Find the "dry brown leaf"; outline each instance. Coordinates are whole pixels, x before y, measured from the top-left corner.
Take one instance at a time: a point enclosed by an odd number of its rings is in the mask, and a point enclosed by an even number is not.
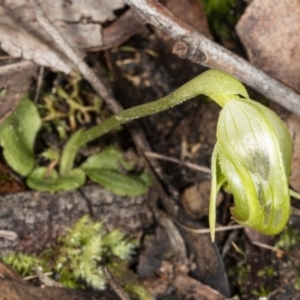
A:
[[[34,11],[30,4],[25,0],[12,0],[0,5],[0,47],[13,57],[22,57],[26,59],[32,60],[39,64],[67,73],[71,71],[72,65],[60,52],[51,39],[38,24],[36,20]],[[77,49],[84,49],[98,47],[103,44],[102,37],[102,23],[114,20],[116,17],[113,11],[124,7],[124,0],[86,1],[82,0],[64,1],[62,0],[58,1],[42,0],[41,4],[47,16],[53,24],[69,43]]]
[[[287,121],[287,125],[293,139],[293,149],[292,164],[290,180],[290,185],[292,189],[298,192],[300,192],[300,119],[299,117],[295,115],[291,115]]]
[[[60,71],[67,73],[71,72],[71,64],[66,63],[67,60],[61,57],[60,53],[56,51],[52,48],[40,40],[33,36],[23,31],[10,26],[4,24],[0,24],[0,32],[1,48],[13,57],[19,58],[23,58],[27,60],[31,60],[41,65],[53,68]]]
[[[162,1],[169,10],[177,17],[207,37],[207,38],[212,39],[212,35],[211,35],[206,17],[203,8],[201,1],[189,0],[166,0]],[[184,14],[183,11],[183,6],[184,8]]]
[[[254,0],[248,7],[238,23],[236,29],[239,36],[247,52],[249,59],[254,65],[298,91],[300,91],[300,12],[300,4],[298,0],[283,0],[274,2],[273,0]]]
[[[0,67],[0,90],[5,89],[7,93],[2,97],[0,97],[0,123],[13,112],[29,88],[31,83],[32,77],[34,77],[38,68],[34,63],[26,61],[16,63]]]
[[[178,290],[178,291],[184,295],[188,295],[188,299],[192,299],[215,300],[225,300],[229,298],[221,294],[216,290],[192,278],[185,274],[178,272],[175,277],[172,283],[173,287]]]

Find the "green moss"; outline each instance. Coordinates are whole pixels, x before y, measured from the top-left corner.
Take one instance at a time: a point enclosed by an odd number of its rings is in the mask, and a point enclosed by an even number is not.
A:
[[[295,245],[299,242],[300,230],[296,228],[293,228],[289,226],[287,226],[280,235],[280,237],[278,241],[275,246],[283,250],[288,251],[292,250]]]
[[[136,276],[129,268],[129,261],[134,251],[136,244],[133,240],[125,238],[124,234],[117,229],[111,231],[106,233],[101,222],[94,222],[87,216],[82,216],[67,233],[59,238],[55,247],[46,250],[36,257],[20,253],[7,255],[2,257],[3,261],[8,264],[22,276],[33,275],[36,267],[40,268],[45,272],[54,272],[64,286],[71,288],[84,288],[83,281],[87,285],[99,290],[106,288],[106,278],[102,269],[103,266],[107,266],[115,278],[120,280],[122,285],[139,299],[151,299],[149,293],[139,282]]]
[[[215,35],[223,39],[227,39],[230,37],[232,28],[236,22],[237,18],[234,13],[235,4],[235,0],[201,0],[204,8],[205,13],[207,17],[210,28]]]
[[[37,258],[33,256],[20,253],[16,254],[11,254],[3,256],[2,259],[5,263],[11,266],[16,272],[22,276],[26,276],[35,274],[34,270],[36,266],[40,264],[40,260]]]

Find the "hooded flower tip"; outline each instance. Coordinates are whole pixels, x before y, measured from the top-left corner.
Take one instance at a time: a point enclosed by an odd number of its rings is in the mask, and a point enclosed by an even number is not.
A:
[[[266,107],[252,100],[235,98],[231,101],[227,102],[220,114],[217,129],[217,159],[220,166],[219,173],[212,178],[224,177],[234,198],[235,206],[230,210],[237,222],[265,234],[274,235],[282,231],[289,219],[290,213],[290,195],[288,187],[288,180],[290,172],[292,152],[292,139],[285,125],[277,115]]]

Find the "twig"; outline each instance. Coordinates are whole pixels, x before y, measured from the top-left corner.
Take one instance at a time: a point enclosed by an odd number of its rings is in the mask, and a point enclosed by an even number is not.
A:
[[[258,242],[252,241],[252,244],[265,249],[271,250],[273,252],[280,253],[278,254],[282,255],[286,254],[286,252],[282,250],[266,244]]]
[[[23,280],[27,281],[38,278],[38,275],[31,275],[24,277]],[[53,272],[48,272],[44,273],[45,276],[49,276],[53,275]]]
[[[36,92],[34,98],[34,103],[37,103],[40,95],[42,84],[44,73],[44,66],[40,66],[38,77],[37,84]]]
[[[103,267],[103,270],[107,280],[108,281],[110,286],[114,291],[120,298],[122,300],[130,300],[129,296],[127,295],[121,287],[116,281],[113,276],[110,272],[107,267]]]
[[[179,164],[187,167],[207,174],[211,174],[211,170],[209,168],[197,165],[189,162],[185,162],[175,158],[171,157],[170,157],[153,152],[145,151],[147,152],[144,152],[145,155],[150,158],[154,158],[162,160],[168,161]]]
[[[290,251],[282,250],[272,246],[262,243],[253,241],[252,244],[259,247],[269,250],[276,253],[281,256],[285,255],[290,257],[298,261],[300,260],[299,254],[298,256],[297,253],[299,252],[295,251]]]
[[[177,54],[179,57],[189,59],[194,62],[206,66],[210,68],[214,68],[228,72],[269,99],[281,105],[296,114],[300,115],[300,95],[287,86],[258,69],[242,58],[221,46],[213,42],[177,18],[163,6],[155,0],[124,0],[127,4],[133,7],[145,18],[147,22],[159,28],[164,31],[174,39],[178,41],[173,48],[173,53]]]
[[[18,238],[18,236],[16,232],[7,230],[0,230],[0,238],[6,239],[12,241],[16,241]]]
[[[17,73],[25,70],[30,69],[36,65],[31,61],[22,61],[20,62],[14,63],[3,66],[0,67],[0,76],[5,78],[7,76],[15,72]]]
[[[210,233],[210,229],[208,228],[193,228],[185,225],[179,222],[175,219],[174,218],[175,223],[176,223],[183,228],[191,232],[201,234],[206,234]],[[246,226],[237,224],[237,225],[220,226],[220,227],[215,228],[215,231],[218,232],[233,230],[242,229]]]
[[[61,35],[57,30],[50,22],[47,18],[38,0],[29,0],[34,8],[37,20],[41,27],[51,36],[54,41],[61,49],[67,57],[71,60],[81,73],[85,79],[89,82],[96,91],[107,105],[110,110],[115,113],[118,113],[123,109],[113,97],[110,91],[101,81],[94,72],[83,60],[69,44]]]

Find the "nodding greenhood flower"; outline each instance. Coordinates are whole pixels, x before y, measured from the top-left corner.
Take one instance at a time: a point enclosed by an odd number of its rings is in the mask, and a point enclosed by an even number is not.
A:
[[[284,123],[276,114],[266,107],[254,101],[236,96],[231,96],[221,103],[222,108],[217,127],[217,142],[214,149],[212,160],[212,189],[210,203],[210,225],[212,240],[214,240],[215,222],[215,206],[217,193],[222,186],[233,194],[235,206],[231,208],[232,217],[239,223],[265,234],[274,235],[282,231],[289,219],[290,213],[290,201],[289,180],[292,152],[292,142],[291,137]]]

